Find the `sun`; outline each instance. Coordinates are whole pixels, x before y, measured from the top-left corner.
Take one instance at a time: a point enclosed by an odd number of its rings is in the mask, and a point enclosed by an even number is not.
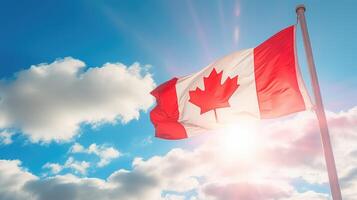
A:
[[[221,130],[221,134],[218,138],[219,150],[223,157],[228,159],[249,161],[254,160],[260,146],[260,141],[257,135],[257,127],[252,124],[247,123],[243,125],[233,125]]]

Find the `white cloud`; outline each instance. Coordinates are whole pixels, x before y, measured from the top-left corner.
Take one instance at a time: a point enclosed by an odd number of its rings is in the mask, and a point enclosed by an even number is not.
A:
[[[102,167],[109,164],[113,159],[118,158],[121,154],[119,151],[112,147],[109,147],[105,145],[98,145],[94,143],[92,144],[87,148],[83,147],[82,145],[78,143],[74,143],[69,149],[69,153],[74,154],[82,153],[95,155],[99,157],[99,160],[96,165],[99,167]],[[64,164],[62,165],[58,163],[46,163],[43,167],[44,169],[48,169],[50,170],[52,174],[58,174],[64,170],[65,169],[70,169],[74,171],[75,173],[85,175],[87,174],[87,170],[91,167],[90,163],[86,161],[78,161],[74,159],[74,158],[70,156]]]
[[[244,182],[239,182],[225,183],[221,184],[213,183],[208,184],[203,187],[200,194],[199,199],[206,200],[226,200],[243,199],[250,200],[273,199],[281,199],[286,197],[291,196],[291,187],[278,184],[273,182],[266,183]]]
[[[329,195],[321,193],[319,193],[312,191],[306,191],[308,192],[299,193],[295,192],[292,196],[287,198],[283,198],[282,200],[311,200],[309,199],[318,200],[325,200],[329,199]]]
[[[88,149],[88,153],[92,153],[100,157],[100,160],[98,164],[99,167],[102,167],[110,163],[112,159],[114,159],[120,156],[120,152],[115,149],[116,148],[110,147],[99,146],[95,144],[91,144]]]
[[[45,169],[50,169],[50,170],[52,174],[56,174],[60,173],[63,169],[63,166],[57,163],[47,163],[42,167]]]
[[[164,198],[162,199],[165,200],[185,200],[185,196],[183,195],[170,194],[166,194]]]
[[[23,133],[29,137],[32,142],[68,141],[79,133],[80,124],[89,124],[93,126],[97,126],[105,123],[117,123],[118,121],[126,123],[133,119],[138,119],[140,111],[145,111],[155,102],[149,93],[155,86],[152,76],[145,68],[136,63],[128,67],[120,63],[108,63],[100,67],[85,69],[85,62],[71,58],[67,58],[48,64],[32,65],[29,69],[18,72],[14,78],[9,80],[0,80],[0,129],[13,128],[20,129]]]
[[[80,144],[78,143],[76,143],[71,147],[70,152],[73,153],[80,153],[85,152],[85,151],[84,147]]]
[[[12,137],[14,134],[15,133],[11,132],[4,130],[5,131],[0,131],[0,144],[7,145],[12,143],[13,141],[12,142]]]
[[[25,199],[32,200],[32,198],[30,194],[25,191],[24,190],[24,185],[30,181],[35,180],[37,180],[37,177],[28,172],[24,169],[20,167],[21,163],[19,160],[0,160],[0,199],[3,200],[21,200]]]
[[[98,145],[94,143],[89,146],[88,149],[84,148],[81,144],[77,143],[76,143],[71,147],[70,152],[73,153],[81,153],[92,154],[97,155],[100,159],[100,160],[97,164],[98,167],[102,167],[108,165],[113,159],[117,158],[122,155],[121,154],[118,150],[112,147],[108,147],[104,145]]]
[[[16,190],[22,195],[31,195],[34,200],[61,199],[73,200],[116,199],[134,200],[145,199],[162,199],[179,198],[188,191],[195,190],[198,194],[189,198],[197,200],[233,200],[239,198],[252,200],[261,199],[293,200],[312,199],[325,200],[329,199],[328,195],[314,190],[320,184],[326,184],[328,179],[320,177],[326,177],[319,138],[314,136],[318,131],[316,122],[311,115],[300,114],[295,117],[281,122],[273,122],[267,126],[263,126],[258,133],[264,141],[255,154],[253,159],[241,159],[237,157],[226,158],[217,143],[222,135],[217,134],[207,135],[207,142],[191,151],[180,149],[174,149],[162,156],[155,156],[146,160],[139,158],[134,159],[131,170],[120,169],[112,173],[107,179],[91,178],[81,178],[71,175],[58,176],[39,179],[20,168],[18,161],[10,161],[17,163],[10,168],[5,169],[0,166],[0,185],[8,185],[7,181],[13,176],[5,171],[15,171],[17,176],[31,177],[24,180],[16,178]],[[345,200],[355,200],[357,188],[357,169],[356,165],[357,155],[357,138],[356,133],[357,107],[346,112],[334,113],[329,113],[329,122],[331,133],[334,139],[335,154],[340,177],[343,196]],[[302,189],[292,183],[297,179],[308,182]],[[8,189],[0,189],[0,198],[8,193]],[[12,200],[24,199],[19,197]],[[348,138],[347,142],[341,138]]]
[[[86,175],[87,171],[90,166],[90,163],[85,161],[78,161],[73,158],[74,157],[69,157],[64,164],[65,165],[61,165],[57,163],[46,163],[43,167],[43,168],[48,169],[50,169],[52,174],[56,174],[60,173],[63,169],[71,169],[76,173],[83,174],[81,175]]]
[[[90,163],[85,161],[78,161],[74,160],[74,158],[73,157],[69,157],[65,163],[64,166],[66,168],[70,168],[74,170],[74,171],[78,173],[86,175],[85,174],[87,173],[87,169],[90,167]]]

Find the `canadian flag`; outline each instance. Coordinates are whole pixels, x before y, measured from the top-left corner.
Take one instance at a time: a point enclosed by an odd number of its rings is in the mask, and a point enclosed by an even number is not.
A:
[[[296,53],[295,40],[295,26],[291,26],[276,34],[255,48],[243,50],[228,55],[216,61],[194,74],[179,78],[174,78],[162,84],[150,93],[157,99],[157,106],[149,113],[156,130],[156,137],[167,139],[183,139],[205,131],[215,129],[230,123],[238,123],[242,116],[248,116],[263,119],[273,118],[312,108],[311,103],[299,70]]]

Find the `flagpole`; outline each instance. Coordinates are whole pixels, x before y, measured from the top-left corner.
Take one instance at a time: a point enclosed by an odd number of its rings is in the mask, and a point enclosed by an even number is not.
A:
[[[325,160],[327,168],[331,192],[333,200],[342,200],[340,188],[334,158],[331,144],[330,139],[328,127],[321,96],[319,84],[314,62],[311,45],[306,22],[305,16],[304,14],[306,9],[304,5],[298,5],[296,8],[296,12],[300,23],[307,60],[307,64],[308,64],[315,101],[316,106],[315,109],[315,113],[316,113],[319,125],[324,153]]]

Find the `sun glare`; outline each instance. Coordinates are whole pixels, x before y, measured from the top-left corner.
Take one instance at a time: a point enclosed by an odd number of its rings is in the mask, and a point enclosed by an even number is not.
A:
[[[237,125],[233,125],[223,130],[219,138],[220,149],[222,152],[222,156],[229,159],[236,160],[236,159],[248,161],[254,159],[256,153],[259,147],[259,138],[257,137],[257,133],[256,128],[252,125],[243,125],[245,126]]]

